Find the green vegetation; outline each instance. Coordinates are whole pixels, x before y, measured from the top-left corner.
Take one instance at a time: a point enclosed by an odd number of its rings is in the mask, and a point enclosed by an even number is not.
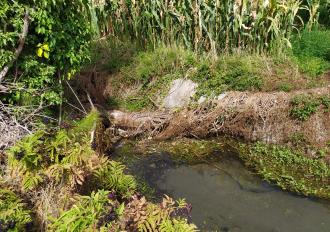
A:
[[[132,111],[159,109],[172,81],[179,78],[191,79],[199,85],[193,100],[197,101],[202,97],[214,98],[227,91],[288,91],[329,85],[330,55],[330,3],[325,0],[318,1],[280,0],[275,1],[185,0],[168,1],[116,0],[43,0],[0,0],[0,134],[10,133],[13,127],[18,128],[17,137],[8,136],[11,142],[0,146],[1,169],[0,174],[0,231],[30,231],[33,224],[35,230],[67,231],[196,231],[195,226],[186,220],[190,213],[190,207],[183,201],[175,201],[166,196],[160,204],[148,202],[140,193],[147,194],[149,186],[127,173],[125,165],[110,159],[102,153],[99,139],[103,132],[98,131],[101,123],[100,114],[94,109],[87,115],[88,109],[95,108],[93,94],[84,89],[71,88],[69,81],[84,67],[88,76],[93,69],[91,79],[110,74],[111,87],[96,88],[101,82],[90,80],[99,95],[107,94],[107,108],[121,108]],[[266,179],[276,183],[283,188],[304,194],[329,198],[329,166],[322,160],[328,155],[328,148],[320,150],[317,159],[303,156],[303,150],[257,144],[244,147],[248,152],[242,157]],[[302,95],[291,100],[291,116],[301,121],[306,120],[321,108],[325,112],[329,112],[330,96],[317,97]],[[190,161],[197,157],[204,159],[217,146],[212,142],[194,141],[187,144],[174,144],[168,148],[165,142],[157,145]],[[82,120],[66,123],[64,102],[75,110],[68,118],[82,117],[78,110],[86,114]],[[302,146],[307,140],[304,135],[294,135],[291,142],[296,146]],[[67,90],[79,103],[78,107],[70,103]],[[107,127],[110,136],[118,136],[117,131]],[[18,141],[24,133],[29,135]],[[179,215],[183,210],[187,214]]]
[[[77,185],[81,185],[85,178],[86,166],[90,163],[93,158],[94,154],[90,144],[90,137],[89,133],[95,125],[99,114],[95,111],[90,114],[72,129],[67,131],[63,130],[58,131],[55,135],[51,136],[44,131],[39,131],[32,135],[25,138],[9,150],[8,155],[8,161],[9,167],[12,171],[12,175],[18,177],[22,183],[23,190],[30,190],[34,189],[44,182],[52,180],[58,183],[69,183],[73,186]],[[92,166],[90,171],[96,168]]]
[[[45,105],[57,105],[62,101],[61,96],[62,92],[61,85],[61,80],[72,77],[80,68],[81,64],[87,61],[89,56],[89,45],[92,38],[92,30],[89,21],[89,6],[87,2],[82,0],[66,1],[62,0],[30,1],[11,1],[5,0],[0,2],[0,19],[1,23],[0,30],[0,47],[2,52],[0,54],[0,64],[1,70],[7,66],[9,68],[8,73],[0,77],[0,82],[10,83],[8,92],[0,98],[4,102],[14,104],[30,105],[39,104],[41,100]],[[22,32],[26,30],[25,38]],[[22,51],[17,50],[22,45]],[[62,15],[66,15],[64,21]]]
[[[136,191],[137,185],[135,178],[132,176],[124,174],[124,172],[125,166],[119,163],[113,161],[108,165],[106,165],[100,168],[95,172],[95,176],[96,178],[95,182],[98,183],[98,188],[103,189],[111,189],[113,190],[122,196],[126,198],[128,198],[133,195],[134,192]]]
[[[27,209],[27,207],[19,198],[15,193],[9,190],[5,189],[1,185],[0,194],[0,231],[4,231],[15,232],[25,231],[28,225],[32,222],[31,211]]]
[[[170,47],[162,46],[153,50],[141,51],[127,54],[117,65],[116,72],[112,69],[108,70],[108,62],[106,57],[101,58],[103,69],[112,73],[109,79],[111,82],[111,92],[108,96],[108,106],[112,108],[122,108],[131,111],[138,111],[144,109],[158,108],[161,104],[162,100],[168,92],[172,81],[179,78],[188,78],[199,84],[194,99],[197,100],[202,96],[211,97],[215,97],[227,91],[288,91],[318,86],[324,86],[328,84],[327,78],[322,76],[315,78],[306,75],[298,71],[298,67],[295,63],[295,58],[287,57],[271,57],[264,55],[254,55],[246,53],[223,55],[215,59],[202,54],[198,55],[180,47]],[[116,46],[115,52],[108,53],[121,55],[127,50],[133,50],[134,45],[130,45],[125,43],[121,43]],[[113,42],[111,37],[110,40],[102,45],[111,51]],[[113,55],[111,59],[115,59]]]
[[[318,76],[330,70],[330,30],[316,30],[311,32],[305,31],[301,33],[301,38],[296,38],[293,43],[293,52],[297,59],[298,65],[301,70],[306,73],[313,77]]]
[[[297,95],[292,99],[291,103],[292,107],[291,112],[291,116],[302,121],[305,121],[313,114],[322,106],[325,112],[328,112],[330,105],[330,100],[329,96],[323,96],[318,98],[308,95]]]
[[[108,213],[114,212],[112,213],[113,220],[118,216],[123,215],[124,205],[120,205],[119,207],[115,208],[112,201],[109,197],[110,192],[101,190],[91,194],[91,196],[82,197],[82,199],[73,207],[69,210],[63,213],[59,218],[55,220],[51,227],[51,230],[56,231],[67,231],[68,228],[71,228],[71,231],[81,231],[92,230],[97,228],[103,231],[98,224],[99,220]]]
[[[218,1],[215,0],[205,1],[180,0],[175,2],[153,1],[123,1],[122,4],[114,0],[111,0],[105,7],[104,21],[110,22],[109,25],[105,25],[104,31],[111,30],[111,34],[119,37],[128,36],[135,41],[139,41],[144,45],[156,47],[159,43],[163,43],[171,45],[176,44],[183,45],[193,50],[223,51],[246,50],[255,52],[259,52],[273,50],[281,50],[290,46],[289,39],[297,24],[301,23],[297,14],[299,10],[303,7],[300,1],[293,0],[289,1],[244,1],[238,2],[228,0]],[[315,22],[316,15],[312,14],[311,10],[315,3],[306,6],[310,12],[308,24]]]
[[[296,149],[283,146],[268,145],[261,143],[257,143],[251,146],[247,145],[241,147],[241,158],[245,161],[247,165],[255,169],[265,180],[276,183],[279,186],[284,189],[306,195],[316,196],[330,199],[330,182],[329,184],[330,176],[330,168],[324,161],[321,155],[319,157],[313,158],[306,157],[300,149]],[[320,155],[325,151],[320,151]]]
[[[179,231],[195,231],[195,226],[185,221],[185,215],[174,217],[171,213],[187,205],[179,205],[169,198],[164,199],[169,203],[161,206],[148,202],[143,198],[138,197],[138,190],[141,185],[134,177],[125,173],[125,166],[118,162],[111,160],[96,152],[97,140],[91,141],[91,136],[99,121],[99,112],[93,111],[83,119],[70,125],[70,129],[53,132],[40,131],[21,140],[7,152],[8,158],[7,170],[0,177],[4,186],[14,188],[23,196],[35,196],[31,199],[36,207],[30,210],[25,210],[26,206],[11,192],[5,189],[0,191],[0,212],[1,226],[12,229],[8,231],[23,231],[25,225],[32,221],[32,210],[35,216],[34,220],[42,223],[46,229],[53,231],[67,231],[68,227],[72,231],[88,231],[97,229],[103,231],[112,228],[117,228],[118,230],[137,229],[144,231],[151,227],[160,231],[169,231],[173,228]],[[41,192],[47,192],[50,185],[60,189],[55,198],[51,194],[42,196]],[[143,209],[147,211],[141,219],[136,212]],[[133,204],[137,201],[143,201],[143,204]],[[40,208],[40,204],[45,206]]]

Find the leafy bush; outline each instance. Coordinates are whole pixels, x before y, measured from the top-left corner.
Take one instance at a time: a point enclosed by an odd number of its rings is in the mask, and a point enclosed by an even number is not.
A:
[[[18,232],[25,231],[28,224],[32,222],[31,214],[30,210],[26,210],[26,206],[16,195],[16,194],[9,190],[4,189],[0,189],[0,231]]]
[[[89,57],[89,46],[92,35],[89,13],[90,13],[91,1],[77,0],[70,1],[64,0],[47,0],[43,1],[27,0],[12,1],[6,0],[0,1],[0,19],[1,23],[0,32],[0,70],[5,70],[6,65],[9,69],[7,75],[1,81],[8,83],[14,84],[17,88],[10,88],[5,96],[1,96],[1,100],[11,103],[23,103],[26,96],[32,100],[27,104],[38,104],[42,99],[45,105],[52,105],[61,103],[61,91],[60,80],[66,78],[71,78],[73,75]],[[23,30],[27,31],[26,37],[24,38]],[[21,52],[18,52],[20,46],[23,46]]]

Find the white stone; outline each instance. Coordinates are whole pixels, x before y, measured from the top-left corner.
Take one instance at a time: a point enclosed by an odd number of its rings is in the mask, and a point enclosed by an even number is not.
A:
[[[217,97],[217,101],[218,99],[219,101],[223,99],[227,96],[227,93],[223,93],[221,94]]]
[[[205,96],[201,96],[198,101],[199,105],[200,104],[204,103],[207,99]]]
[[[166,108],[171,109],[176,108],[180,108],[188,105],[191,99],[191,98],[195,93],[198,85],[192,81],[187,79],[177,79],[172,82],[172,84],[170,90],[168,94],[165,98],[163,102],[163,106]]]

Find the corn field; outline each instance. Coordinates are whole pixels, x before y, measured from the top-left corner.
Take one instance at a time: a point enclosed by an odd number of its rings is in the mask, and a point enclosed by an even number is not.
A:
[[[203,50],[214,52],[231,52],[237,50],[246,50],[254,52],[262,52],[274,49],[284,49],[290,46],[289,38],[293,31],[298,29],[303,23],[301,19],[298,15],[298,11],[304,8],[308,11],[310,9],[304,6],[300,0],[105,0],[101,11],[99,7],[97,12],[99,16],[103,13],[103,33],[117,37],[126,36],[140,42],[143,46],[148,45],[157,46],[159,43],[183,45],[196,51]]]

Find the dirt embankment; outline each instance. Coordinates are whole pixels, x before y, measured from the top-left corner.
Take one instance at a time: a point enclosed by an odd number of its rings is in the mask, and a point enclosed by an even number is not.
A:
[[[165,110],[161,109],[151,112],[139,112],[133,113],[115,110],[108,111],[108,115],[115,127],[121,130],[122,134],[129,136],[145,135],[160,139],[166,139],[181,136],[187,136],[199,138],[221,135],[230,135],[242,138],[248,141],[254,141],[258,140],[266,142],[279,144],[289,142],[294,136],[303,135],[304,140],[311,145],[318,147],[326,145],[330,140],[330,112],[321,105],[306,120],[302,120],[292,117],[291,113],[292,107],[292,100],[295,96],[304,95],[312,99],[319,98],[323,96],[330,96],[330,86],[326,87],[287,92],[240,92],[234,91],[228,92],[219,100],[211,100],[198,105],[190,106],[180,110]],[[79,90],[88,91],[91,95],[93,100],[100,105],[105,106],[105,102],[111,88],[111,83],[107,82],[107,78],[100,78],[92,76],[80,82]]]

